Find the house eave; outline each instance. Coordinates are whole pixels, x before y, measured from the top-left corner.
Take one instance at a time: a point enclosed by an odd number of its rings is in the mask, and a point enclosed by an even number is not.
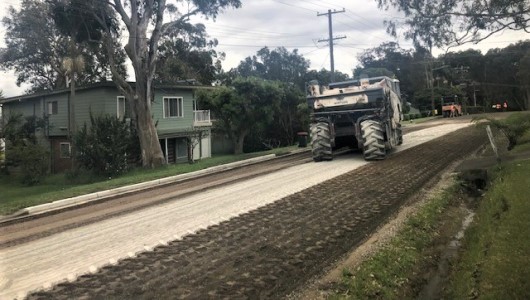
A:
[[[0,99],[0,105],[15,102],[20,102],[26,100],[60,94],[67,93],[71,92],[69,88],[64,88],[51,91],[42,91],[30,94],[16,96]],[[208,89],[212,89],[216,88],[212,86],[192,85],[186,81],[181,82],[183,83],[175,84],[168,84],[154,85],[155,89],[172,89],[187,90]],[[117,86],[111,81],[106,81],[104,82],[94,83],[76,88],[76,92],[98,88],[104,87],[115,88]],[[127,82],[134,87],[135,82]]]

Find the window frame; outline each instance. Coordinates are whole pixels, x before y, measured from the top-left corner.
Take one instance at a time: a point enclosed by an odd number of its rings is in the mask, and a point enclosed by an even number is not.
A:
[[[71,158],[71,143],[69,142],[60,142],[59,145],[59,150],[60,158],[66,159],[67,158]],[[63,146],[66,146],[64,145],[68,146],[68,152],[67,156],[63,154],[65,154],[65,152],[63,150]]]
[[[117,96],[116,101],[116,109],[117,114],[116,115],[118,119],[122,119],[126,118],[127,114],[127,106],[126,108],[127,102],[125,96]],[[123,115],[120,115],[120,100],[124,101],[123,102]]]
[[[46,109],[47,115],[57,115],[58,113],[58,101],[47,101],[47,107]]]
[[[184,118],[184,108],[183,97],[175,96],[164,96],[163,99],[162,103],[163,109],[163,118]],[[170,115],[171,111],[170,110],[170,101],[172,100],[176,100],[177,102],[177,114],[175,115]]]

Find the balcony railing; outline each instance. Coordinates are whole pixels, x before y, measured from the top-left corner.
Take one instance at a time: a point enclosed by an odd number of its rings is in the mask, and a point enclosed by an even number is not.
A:
[[[197,110],[199,111],[194,111],[194,126],[212,126],[212,123],[210,117],[210,111],[208,110]]]

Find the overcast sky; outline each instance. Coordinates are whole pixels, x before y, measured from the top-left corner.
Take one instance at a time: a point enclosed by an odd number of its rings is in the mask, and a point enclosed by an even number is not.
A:
[[[333,14],[333,26],[334,36],[345,36],[346,38],[334,41],[335,69],[350,75],[357,64],[357,54],[366,49],[376,47],[386,41],[397,41],[402,48],[411,48],[411,43],[402,39],[397,40],[385,32],[384,20],[400,18],[400,14],[394,11],[382,11],[378,9],[375,0],[308,0],[304,1],[282,0],[242,0],[242,8],[236,10],[230,9],[220,14],[215,22],[202,20],[196,20],[204,23],[211,38],[217,38],[219,42],[218,50],[226,53],[226,59],[222,66],[227,70],[238,65],[245,57],[254,55],[262,47],[267,46],[272,49],[282,46],[289,50],[298,49],[299,53],[310,60],[312,69],[330,68],[329,47],[326,42],[318,42],[319,39],[328,39],[328,16],[317,16],[317,14],[327,13],[328,9],[340,11],[344,8],[346,12]],[[474,48],[479,49],[484,53],[491,48],[502,48],[517,41],[530,38],[530,33],[507,31],[496,35],[477,45],[467,45],[452,51]],[[0,88],[6,96],[15,96],[24,93],[24,86],[17,88],[13,73],[1,72]],[[19,7],[20,0],[0,0],[0,18],[5,17],[9,6]],[[0,27],[0,47],[5,46],[4,39],[5,28]],[[442,53],[444,49],[435,49],[434,55]]]

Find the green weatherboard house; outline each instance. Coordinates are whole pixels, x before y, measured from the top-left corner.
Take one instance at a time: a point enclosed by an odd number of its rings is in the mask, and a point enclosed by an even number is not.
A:
[[[161,147],[168,163],[174,163],[188,161],[188,155],[193,155],[194,159],[206,158],[211,156],[211,127],[210,112],[206,110],[200,110],[194,98],[194,92],[198,89],[207,89],[212,87],[198,86],[185,82],[177,85],[155,86],[152,114],[156,125]],[[25,116],[47,117],[47,123],[46,128],[37,128],[37,134],[44,145],[48,146],[50,150],[50,163],[51,171],[55,173],[67,170],[71,167],[70,148],[70,142],[68,138],[70,89],[57,90],[0,99],[2,114],[6,116],[12,113],[19,113]],[[130,121],[127,101],[112,82],[102,82],[77,88],[75,92],[75,121],[79,130],[85,123],[90,126],[90,112],[95,116],[108,114]],[[187,138],[193,136],[196,142],[189,148]]]

